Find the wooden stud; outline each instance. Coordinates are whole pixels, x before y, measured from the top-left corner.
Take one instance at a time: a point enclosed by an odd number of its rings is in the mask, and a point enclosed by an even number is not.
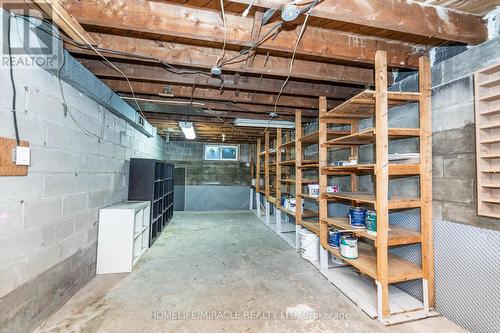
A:
[[[265,183],[264,181],[265,189],[265,196],[266,200],[269,200],[270,192],[270,186],[269,179],[270,181],[269,168],[269,153],[270,135],[269,131],[265,131],[265,140],[264,161]]]
[[[261,148],[261,139],[257,139],[256,156],[256,193],[260,193],[260,182],[261,162],[260,164],[261,158],[260,154]],[[257,205],[261,204],[258,201]]]
[[[322,195],[327,192],[328,176],[320,170],[328,166],[328,150],[324,143],[328,140],[327,127],[327,122],[322,118],[327,112],[327,98],[323,96],[319,98],[319,156],[318,167],[319,176],[320,196],[319,202],[320,240],[320,244],[326,249],[328,245],[328,225],[322,221],[328,218],[328,200]]]
[[[295,193],[296,205],[295,218],[296,224],[302,224],[302,185],[302,169],[298,167],[301,165],[303,156],[302,151],[301,141],[302,135],[302,114],[299,110],[295,114]]]
[[[281,168],[281,147],[280,149],[282,142],[282,129],[278,127],[277,131],[276,146],[276,164],[275,191],[276,189],[275,206],[277,207],[281,207],[281,185],[280,183],[282,166]]]
[[[434,307],[435,300],[434,289],[434,267],[433,244],[433,227],[432,204],[432,128],[431,109],[432,111],[431,98],[432,91],[431,84],[431,76],[430,61],[428,57],[421,57],[419,61],[419,80],[420,100],[419,105],[420,113],[419,117],[420,121],[420,171],[421,221],[422,243],[422,268],[424,277],[427,281],[427,287],[429,306]]]
[[[377,280],[380,284],[381,296],[380,294],[382,308],[378,311],[382,316],[381,320],[390,315],[389,302],[388,277],[388,223],[389,216],[388,211],[389,207],[388,198],[389,169],[388,164],[388,117],[387,54],[383,51],[377,51],[375,59],[375,117],[376,139],[376,164],[375,168],[376,186],[376,203],[375,205],[377,216]]]
[[[4,138],[0,138],[0,176],[28,176],[28,166],[18,166],[12,162],[13,149],[15,150],[18,142],[14,139]],[[29,147],[29,143],[25,141],[21,141],[20,144],[21,147]]]

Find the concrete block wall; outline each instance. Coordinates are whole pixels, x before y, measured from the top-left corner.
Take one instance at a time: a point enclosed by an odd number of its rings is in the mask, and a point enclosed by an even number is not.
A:
[[[248,189],[251,183],[250,174],[250,144],[239,144],[239,161],[208,161],[204,160],[204,147],[206,143],[182,141],[178,142],[169,142],[166,149],[167,159],[175,164],[176,168],[182,167],[186,168],[186,193],[185,198],[186,210],[195,210],[246,209],[248,206]],[[211,198],[217,198],[217,200],[199,200],[206,197]]]
[[[165,158],[165,141],[157,136],[148,138],[127,123],[68,85],[62,82],[65,99],[70,113],[65,114],[59,83],[56,77],[43,70],[32,68],[26,69],[16,68],[14,73],[17,90],[17,114],[21,140],[29,141],[32,154],[28,177],[0,177],[0,273],[0,332],[28,332],[61,305],[95,275],[96,247],[99,208],[127,199],[129,164],[130,157]],[[0,68],[0,137],[15,138],[11,108],[12,92],[7,68]],[[93,135],[86,134],[80,127],[90,131]]]

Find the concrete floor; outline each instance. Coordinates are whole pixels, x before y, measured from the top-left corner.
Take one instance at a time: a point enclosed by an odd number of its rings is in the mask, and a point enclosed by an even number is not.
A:
[[[401,333],[438,331],[442,333],[449,332],[467,332],[443,317],[433,318],[387,328],[367,316],[283,241],[261,222],[251,212],[212,212],[208,213],[177,213],[173,221],[131,274],[97,276],[39,328],[37,332],[254,332],[396,332]],[[192,312],[197,312],[216,311],[215,317],[208,319],[165,319],[167,314],[183,316]],[[304,311],[318,311],[342,317],[346,319],[326,318],[319,319],[301,318],[289,318]],[[268,318],[274,314],[280,318]],[[216,319],[225,315],[227,319]]]

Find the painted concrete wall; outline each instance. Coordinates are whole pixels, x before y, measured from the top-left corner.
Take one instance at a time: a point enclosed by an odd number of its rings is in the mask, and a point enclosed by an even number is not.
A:
[[[176,167],[186,167],[186,210],[191,211],[222,210],[228,209],[233,210],[248,209],[248,197],[250,181],[250,167],[246,165],[250,159],[249,154],[250,150],[250,146],[245,144],[239,146],[240,148],[239,161],[208,161],[204,160],[204,147],[205,143],[191,142],[171,142],[167,144],[167,159],[175,164]]]
[[[0,177],[0,279],[0,332],[28,332],[61,305],[95,275],[98,209],[123,200],[127,198],[129,163],[130,157],[143,157],[164,158],[165,142],[157,136],[148,138],[127,123],[66,84],[62,83],[67,105],[71,113],[80,125],[101,138],[100,140],[85,134],[68,115],[64,114],[59,83],[56,77],[43,70],[31,68],[26,70],[16,69],[14,73],[18,93],[17,104],[17,114],[21,139],[29,141],[32,152],[32,163],[27,177]],[[0,137],[15,138],[10,104],[12,96],[7,68],[1,68],[0,76]]]

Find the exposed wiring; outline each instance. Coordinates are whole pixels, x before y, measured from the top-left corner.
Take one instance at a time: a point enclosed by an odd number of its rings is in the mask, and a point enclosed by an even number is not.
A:
[[[254,3],[254,0],[251,0],[251,1],[249,5],[244,11],[242,14],[243,15],[241,16],[246,18],[248,15]]]
[[[218,57],[215,66],[218,67],[219,67],[219,63],[224,57],[226,52],[227,34],[227,29],[225,13],[224,4],[223,0],[220,0],[221,11],[223,23],[224,34],[224,38],[222,50],[221,54]]]
[[[11,20],[12,16],[10,14],[8,18],[7,35],[8,35],[7,40],[8,45],[9,65],[9,70],[10,78],[12,89],[12,105],[11,110],[13,114],[13,121],[14,127],[17,146],[20,146],[20,139],[19,130],[18,126],[16,109],[17,97],[17,92],[15,83],[14,79],[13,66],[12,52],[11,43]]]

